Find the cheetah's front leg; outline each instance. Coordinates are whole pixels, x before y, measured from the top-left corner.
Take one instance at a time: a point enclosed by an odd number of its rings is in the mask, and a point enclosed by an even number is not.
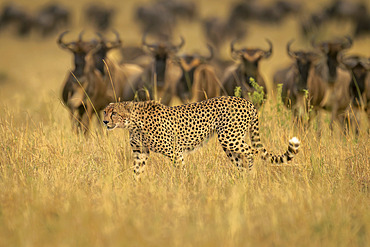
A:
[[[184,157],[182,152],[176,152],[176,153],[171,159],[173,163],[173,165],[177,168],[185,167],[184,166]]]
[[[147,160],[149,156],[149,149],[146,147],[142,147],[134,146],[136,147],[131,147],[133,148],[134,166],[134,175],[136,180],[138,180],[140,179],[140,175],[144,173]]]
[[[134,175],[136,180],[140,180],[140,175],[144,173],[147,160],[149,156],[149,148],[143,145],[143,137],[140,135],[134,132],[130,132],[130,144],[133,151],[134,165]]]

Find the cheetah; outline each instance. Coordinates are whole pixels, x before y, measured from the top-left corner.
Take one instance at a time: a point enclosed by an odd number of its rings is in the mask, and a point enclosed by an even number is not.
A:
[[[134,156],[134,173],[136,177],[143,173],[150,152],[160,153],[170,158],[174,164],[184,163],[184,152],[194,150],[214,134],[217,134],[218,141],[229,158],[239,169],[253,169],[253,158],[255,153],[260,153],[263,159],[269,159],[272,163],[281,164],[291,160],[298,153],[300,142],[296,137],[290,139],[287,151],[281,155],[277,155],[267,152],[260,141],[258,116],[256,108],[250,101],[242,98],[226,96],[222,96],[199,102],[170,107],[155,101],[110,103],[105,109],[103,122],[109,131],[118,128],[125,128],[129,130],[129,137]],[[246,136],[248,132],[251,140],[251,146],[246,143]],[[246,167],[243,161],[247,161]]]

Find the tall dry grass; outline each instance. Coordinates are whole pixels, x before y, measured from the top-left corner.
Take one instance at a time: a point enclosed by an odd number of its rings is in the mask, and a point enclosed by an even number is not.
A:
[[[71,56],[56,46],[55,39],[43,40],[33,37],[23,40],[16,39],[8,32],[0,40],[0,104],[0,246],[368,246],[370,239],[370,137],[364,126],[359,135],[344,135],[338,125],[332,133],[328,126],[329,116],[322,113],[322,135],[317,134],[315,120],[308,129],[293,124],[290,112],[273,100],[269,101],[260,111],[262,141],[268,149],[277,152],[285,151],[290,137],[298,136],[302,143],[301,151],[290,165],[272,166],[256,158],[257,177],[253,179],[233,167],[214,137],[203,147],[187,155],[184,168],[174,168],[169,160],[158,154],[151,154],[146,175],[140,184],[133,181],[132,158],[126,131],[118,130],[107,133],[96,124],[89,139],[72,133],[68,114],[60,102],[60,86],[71,64]],[[288,19],[281,27],[251,26],[248,41],[256,43],[268,36],[273,41],[275,49],[272,59],[261,64],[266,78],[270,82],[273,71],[289,61],[284,50],[286,41],[296,34],[291,31],[296,24]],[[140,36],[137,30],[128,29],[130,23],[122,22],[118,28],[124,38],[140,43]],[[202,40],[199,27],[189,30],[184,23],[177,32]],[[369,55],[368,38],[356,40],[354,50]],[[200,1],[204,14],[221,7],[222,1],[216,1],[210,10],[205,8],[207,1]],[[194,38],[187,41],[188,50],[199,47],[201,42]],[[297,46],[308,47],[305,40],[297,40]],[[133,6],[135,2],[128,2],[129,6]]]

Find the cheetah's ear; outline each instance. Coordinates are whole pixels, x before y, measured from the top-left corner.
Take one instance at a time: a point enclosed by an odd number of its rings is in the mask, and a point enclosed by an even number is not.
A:
[[[132,112],[131,111],[134,105],[134,103],[130,101],[126,102],[125,103],[124,107],[128,112]]]

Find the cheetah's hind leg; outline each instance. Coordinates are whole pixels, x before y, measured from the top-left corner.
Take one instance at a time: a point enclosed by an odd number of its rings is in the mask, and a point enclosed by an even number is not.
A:
[[[244,172],[247,168],[245,165],[245,161],[247,162],[248,168],[249,173],[253,176],[253,179],[256,175],[256,172],[254,167],[253,164],[253,153],[244,154],[242,153],[238,153],[230,150],[226,148],[223,148],[223,149],[228,157],[231,161],[238,169],[240,172]]]

